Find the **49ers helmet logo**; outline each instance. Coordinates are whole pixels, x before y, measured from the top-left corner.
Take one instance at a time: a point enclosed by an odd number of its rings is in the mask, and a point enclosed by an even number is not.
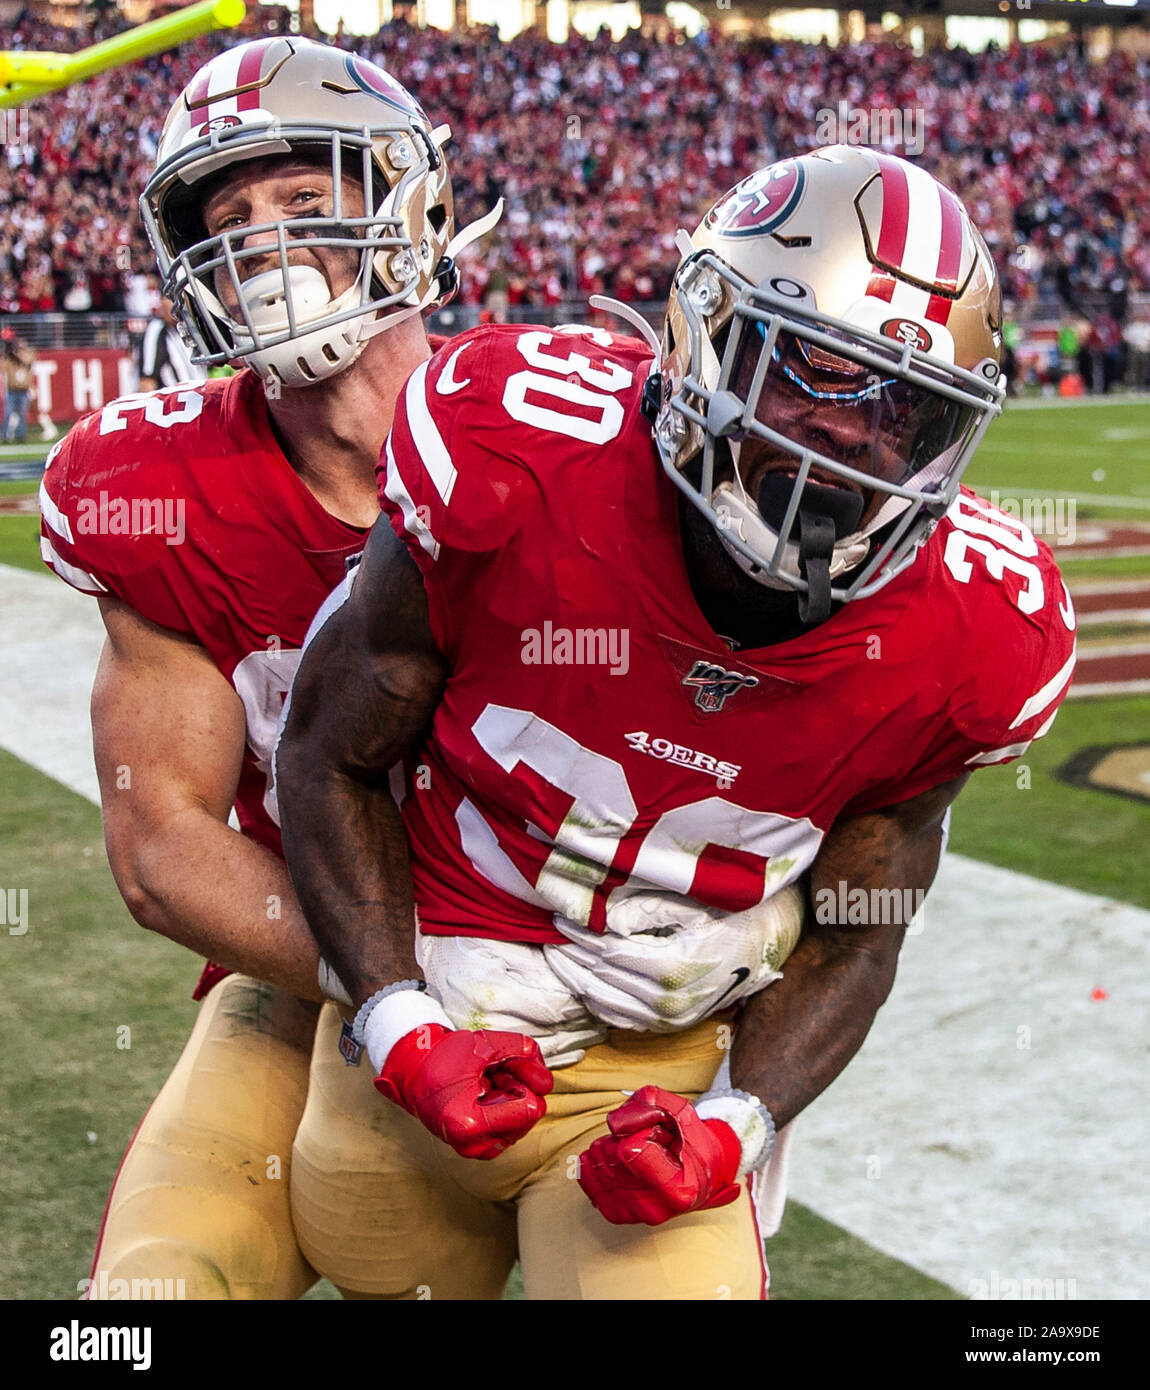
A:
[[[880,328],[881,334],[904,344],[908,343],[914,348],[923,352],[929,352],[933,343],[932,337],[924,327],[910,320],[892,318],[883,322]]]
[[[227,114],[213,118],[201,126],[197,133],[201,137],[213,131],[239,127],[242,123],[241,117],[233,114]]]
[[[762,234],[785,222],[797,208],[805,187],[806,175],[802,166],[795,160],[787,160],[759,171],[745,179],[726,194],[708,213],[704,224],[709,230],[728,236],[749,236]]]

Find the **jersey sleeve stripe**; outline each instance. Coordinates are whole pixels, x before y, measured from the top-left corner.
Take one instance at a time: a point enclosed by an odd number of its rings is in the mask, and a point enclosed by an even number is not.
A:
[[[423,363],[410,377],[405,393],[407,422],[414,444],[428,474],[445,505],[449,502],[456,481],[457,471],[429,410],[426,394],[427,363]]]
[[[966,760],[966,766],[972,767],[989,765],[1019,757],[1029,748],[1032,741],[1028,739],[1022,742],[976,755]]]
[[[80,591],[92,594],[103,594],[108,592],[107,588],[97,579],[87,572],[65,561],[56,551],[47,537],[41,536],[40,543],[41,555],[43,559],[60,577]]]
[[[1031,738],[1024,742],[978,755],[967,760],[968,766],[986,765],[1020,756],[1028,749],[1031,743],[1044,736],[1052,726],[1059,712],[1056,708],[1045,721],[1034,733]]]
[[[60,510],[48,493],[45,483],[42,480],[39,490],[39,504],[42,518],[51,530],[70,544],[74,544],[74,539],[69,520]]]
[[[1038,691],[1027,701],[1009,727],[1015,729],[1032,717],[1046,709],[1060,694],[1070,681],[1076,663],[1076,645],[1063,667]]]
[[[421,518],[411,496],[400,475],[393,450],[390,434],[386,442],[387,474],[384,495],[401,510],[405,528],[433,559],[438,559],[440,547],[429,527]]]

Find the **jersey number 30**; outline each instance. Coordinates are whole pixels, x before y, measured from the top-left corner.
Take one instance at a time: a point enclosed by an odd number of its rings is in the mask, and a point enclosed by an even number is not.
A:
[[[506,380],[502,403],[512,418],[519,422],[595,445],[602,445],[616,438],[624,422],[624,407],[616,394],[632,384],[633,373],[622,365],[605,359],[597,366],[586,355],[573,351],[564,356],[555,356],[543,350],[553,342],[557,334],[540,331],[521,333],[516,342],[517,350],[531,366],[513,374]],[[581,327],[571,330],[603,347],[611,345],[611,336],[599,329]],[[558,407],[539,402],[540,396],[559,403]]]

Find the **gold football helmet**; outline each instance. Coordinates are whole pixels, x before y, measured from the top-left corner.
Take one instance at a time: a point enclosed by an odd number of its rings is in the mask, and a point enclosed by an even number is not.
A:
[[[803,622],[822,621],[834,602],[871,595],[907,565],[958,492],[960,477],[1003,399],[1000,289],[989,250],[956,195],[908,161],[860,147],[833,146],[759,170],[719,199],[690,238],[685,232],[647,405],[663,467],[712,524],[743,570],[770,587],[797,589]]]
[[[293,386],[309,385],[351,365],[370,337],[399,320],[449,300],[457,285],[453,253],[492,224],[487,217],[454,240],[451,183],[442,150],[451,133],[446,126],[434,129],[417,101],[382,69],[355,54],[292,36],[264,39],[232,48],[208,62],[181,93],[161,132],[155,170],[140,199],[141,213],[159,262],[164,288],[197,361],[209,365],[242,358],[266,380]],[[204,181],[239,161],[296,153],[331,162],[333,207],[329,215],[297,217],[208,235],[203,222]],[[288,256],[305,236],[309,245],[359,253],[358,270],[350,286],[337,295],[314,264],[292,263]],[[361,215],[349,216],[344,204],[344,179],[350,174],[363,189]],[[245,258],[269,256],[269,243],[280,264],[258,274],[246,274]],[[253,234],[275,232],[276,241],[244,245]]]

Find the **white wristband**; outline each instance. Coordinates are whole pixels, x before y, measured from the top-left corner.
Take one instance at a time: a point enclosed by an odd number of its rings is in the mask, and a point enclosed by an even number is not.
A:
[[[742,1152],[739,1168],[739,1175],[764,1167],[770,1157],[775,1142],[775,1125],[769,1111],[756,1096],[742,1091],[725,1090],[706,1093],[695,1105],[696,1112],[704,1119],[718,1119],[729,1125],[740,1141]]]
[[[319,988],[326,998],[349,1007],[353,1007],[353,1001],[348,991],[331,965],[321,956],[319,960],[317,976]]]
[[[373,1007],[362,1026],[363,1039],[372,1065],[378,1074],[382,1069],[394,1045],[407,1034],[424,1025],[439,1024],[450,1030],[454,1027],[439,1002],[425,990],[407,987],[388,994]]]

